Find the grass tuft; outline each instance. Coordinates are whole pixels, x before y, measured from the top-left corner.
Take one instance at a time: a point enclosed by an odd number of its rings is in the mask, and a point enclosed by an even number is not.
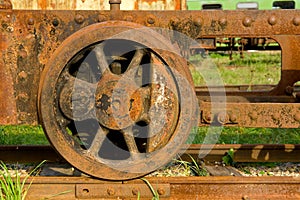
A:
[[[25,200],[28,191],[30,187],[32,182],[28,185],[30,186],[25,187],[25,184],[27,180],[45,161],[42,162],[38,165],[21,181],[21,177],[16,168],[16,171],[15,176],[12,176],[9,171],[5,164],[1,161],[0,166],[1,170],[0,171],[1,178],[0,179],[0,200]]]

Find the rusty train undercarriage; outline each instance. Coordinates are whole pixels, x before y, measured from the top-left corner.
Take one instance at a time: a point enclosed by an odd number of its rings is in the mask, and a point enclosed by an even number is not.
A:
[[[0,124],[42,124],[50,143],[67,161],[80,170],[95,177],[112,180],[125,180],[135,178],[148,173],[167,163],[179,151],[192,130],[197,126],[233,126],[258,127],[298,128],[300,124],[300,95],[295,88],[295,84],[300,80],[300,10],[282,10],[262,11],[254,10],[230,11],[120,11],[120,1],[110,1],[110,10],[103,11],[65,10],[13,10],[10,1],[0,0],[0,75],[1,79],[0,92]],[[188,58],[191,48],[209,49],[215,48],[214,43],[217,38],[242,38],[242,41],[253,41],[257,38],[267,38],[278,43],[282,54],[281,78],[278,84],[265,90],[250,91],[223,86],[221,80],[207,80],[208,86],[195,90],[189,69]]]

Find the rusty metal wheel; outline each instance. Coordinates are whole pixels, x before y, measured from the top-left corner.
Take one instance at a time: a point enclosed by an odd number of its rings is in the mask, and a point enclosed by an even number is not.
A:
[[[75,33],[65,40],[50,59],[42,74],[39,95],[39,114],[43,127],[50,142],[57,151],[72,165],[85,173],[100,178],[112,180],[124,180],[139,177],[157,169],[168,162],[176,155],[187,138],[192,128],[198,122],[194,119],[197,106],[191,79],[186,62],[179,55],[174,52],[174,48],[166,39],[156,32],[129,22],[108,22],[89,26]]]

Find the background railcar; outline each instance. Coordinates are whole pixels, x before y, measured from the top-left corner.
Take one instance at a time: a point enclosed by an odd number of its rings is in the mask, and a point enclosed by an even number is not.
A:
[[[224,10],[246,9],[266,10],[279,9],[299,9],[300,5],[300,1],[298,0],[273,0],[269,1],[263,0],[187,0],[187,4],[188,10],[199,10],[212,9],[217,10],[215,9]]]

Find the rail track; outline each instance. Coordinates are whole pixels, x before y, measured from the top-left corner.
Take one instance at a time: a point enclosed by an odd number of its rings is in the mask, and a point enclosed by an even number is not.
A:
[[[222,161],[222,157],[225,156],[230,149],[234,149],[234,161],[239,162],[300,162],[300,144],[283,144],[279,145],[271,144],[228,144],[204,145],[194,144],[187,147],[183,147],[179,154],[182,154],[181,158],[185,160],[189,160],[189,154],[195,159],[200,157],[207,161]],[[44,160],[47,160],[51,162],[65,162],[63,158],[50,146],[22,146],[10,145],[8,146],[0,146],[0,160],[7,162],[17,162],[21,163],[28,162],[40,162]]]
[[[55,196],[53,199],[152,199],[153,195],[149,187],[151,185],[154,190],[159,194],[159,199],[210,199],[237,199],[241,200],[266,199],[291,199],[295,200],[300,198],[300,178],[284,177],[207,177],[161,178],[147,178],[150,184],[146,184],[143,180],[136,180],[120,182],[107,182],[89,178],[67,177],[35,177],[27,181],[32,183],[28,195],[28,199],[33,200],[38,200]]]
[[[145,179],[139,179],[127,181],[119,181],[113,182],[96,179],[80,175],[82,176],[44,176],[32,177],[27,180],[27,184],[31,184],[27,198],[31,200],[39,199],[135,199],[150,199],[154,196],[151,187],[156,191],[160,199],[241,199],[245,200],[252,199],[300,199],[300,178],[283,176],[279,177],[271,176],[265,177],[223,176],[195,177],[145,177]],[[239,145],[217,144],[215,145],[191,145],[187,148],[183,148],[181,158],[186,161],[190,161],[190,154],[195,160],[200,156],[206,162],[222,161],[222,157],[232,148],[234,151],[234,162],[300,162],[300,145]],[[39,162],[45,159],[51,162],[65,162],[63,158],[56,153],[51,146],[0,146],[1,155],[0,160],[7,162]],[[209,153],[205,156],[200,154],[207,151]]]

